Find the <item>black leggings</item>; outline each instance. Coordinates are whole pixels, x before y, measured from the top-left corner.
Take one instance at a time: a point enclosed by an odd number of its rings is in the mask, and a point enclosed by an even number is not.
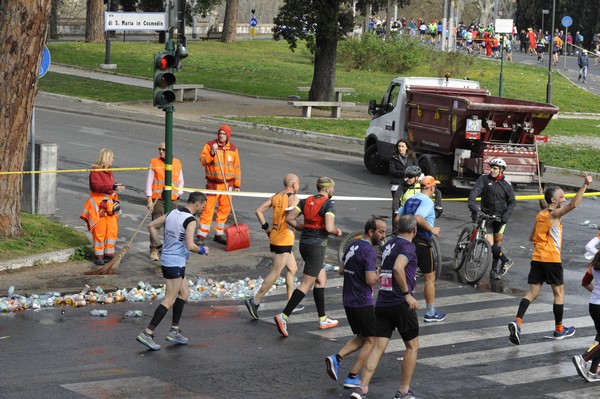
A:
[[[587,350],[583,355],[584,361],[592,361],[592,365],[589,371],[593,373],[597,372],[600,361],[600,344],[594,347]],[[595,341],[600,342],[600,305],[589,303],[589,312],[592,319],[594,323],[596,330],[596,334]]]

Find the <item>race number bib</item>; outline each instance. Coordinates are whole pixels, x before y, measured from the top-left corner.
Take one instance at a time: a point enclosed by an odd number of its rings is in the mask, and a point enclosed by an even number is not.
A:
[[[392,291],[393,283],[393,277],[391,272],[389,271],[381,271],[380,276],[379,286],[379,290],[388,291]]]

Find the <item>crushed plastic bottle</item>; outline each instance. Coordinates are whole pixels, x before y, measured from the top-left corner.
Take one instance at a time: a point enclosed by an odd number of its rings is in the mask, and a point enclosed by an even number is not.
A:
[[[125,314],[126,317],[141,317],[143,316],[143,312],[140,310],[128,310]]]
[[[106,317],[108,313],[107,310],[102,310],[94,309],[89,313],[93,316],[102,317]]]
[[[582,222],[581,221],[580,225],[585,226],[590,224],[590,221],[588,220],[586,220]]]
[[[328,263],[325,263],[324,267],[325,269],[325,271],[332,271],[334,270],[334,266]]]
[[[14,286],[10,286],[8,289],[8,296],[9,298],[13,296],[14,294]]]
[[[597,229],[597,225],[595,224],[591,224],[591,222],[588,226],[592,229]]]

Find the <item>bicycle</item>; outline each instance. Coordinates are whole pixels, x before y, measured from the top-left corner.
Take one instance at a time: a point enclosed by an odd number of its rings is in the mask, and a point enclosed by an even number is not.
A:
[[[491,245],[485,237],[487,233],[486,226],[489,222],[499,221],[500,217],[479,212],[475,223],[464,228],[459,235],[454,251],[454,271],[460,271],[465,281],[469,283],[476,283],[483,277],[492,259],[492,252]]]
[[[355,231],[348,234],[342,240],[339,246],[338,251],[338,262],[341,262],[344,254],[350,243],[354,241],[365,237],[364,229],[359,231]],[[442,256],[438,240],[436,236],[432,236],[431,244],[434,260],[436,279],[440,278],[442,267]],[[378,262],[381,263],[381,253],[382,245],[380,245],[378,249]],[[388,241],[388,239],[395,236],[395,232],[392,232],[386,235],[385,241]],[[417,272],[419,273],[419,269]]]

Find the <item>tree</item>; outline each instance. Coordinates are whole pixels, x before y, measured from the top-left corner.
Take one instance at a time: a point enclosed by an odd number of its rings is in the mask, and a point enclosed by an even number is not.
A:
[[[236,40],[237,18],[238,8],[239,4],[239,0],[227,0],[226,5],[225,15],[223,25],[223,33],[221,41],[227,43],[232,43]]]
[[[4,85],[0,93],[0,155],[0,171],[22,171],[28,144],[28,130],[31,120],[35,97],[37,93],[39,71],[42,53],[48,32],[51,6],[51,0],[26,1],[18,0],[2,0],[0,4],[0,77]],[[0,236],[10,238],[18,237],[22,234],[21,217],[22,175],[2,175],[0,179]]]
[[[104,43],[104,9],[103,0],[87,0],[86,21],[86,28],[85,41],[95,43]]]
[[[336,74],[337,42],[353,29],[353,19],[351,5],[353,0],[284,0],[284,4],[280,9],[274,20],[274,40],[285,39],[293,52],[297,48],[298,40],[305,40],[308,49],[315,54],[313,76],[308,100],[332,100]]]

